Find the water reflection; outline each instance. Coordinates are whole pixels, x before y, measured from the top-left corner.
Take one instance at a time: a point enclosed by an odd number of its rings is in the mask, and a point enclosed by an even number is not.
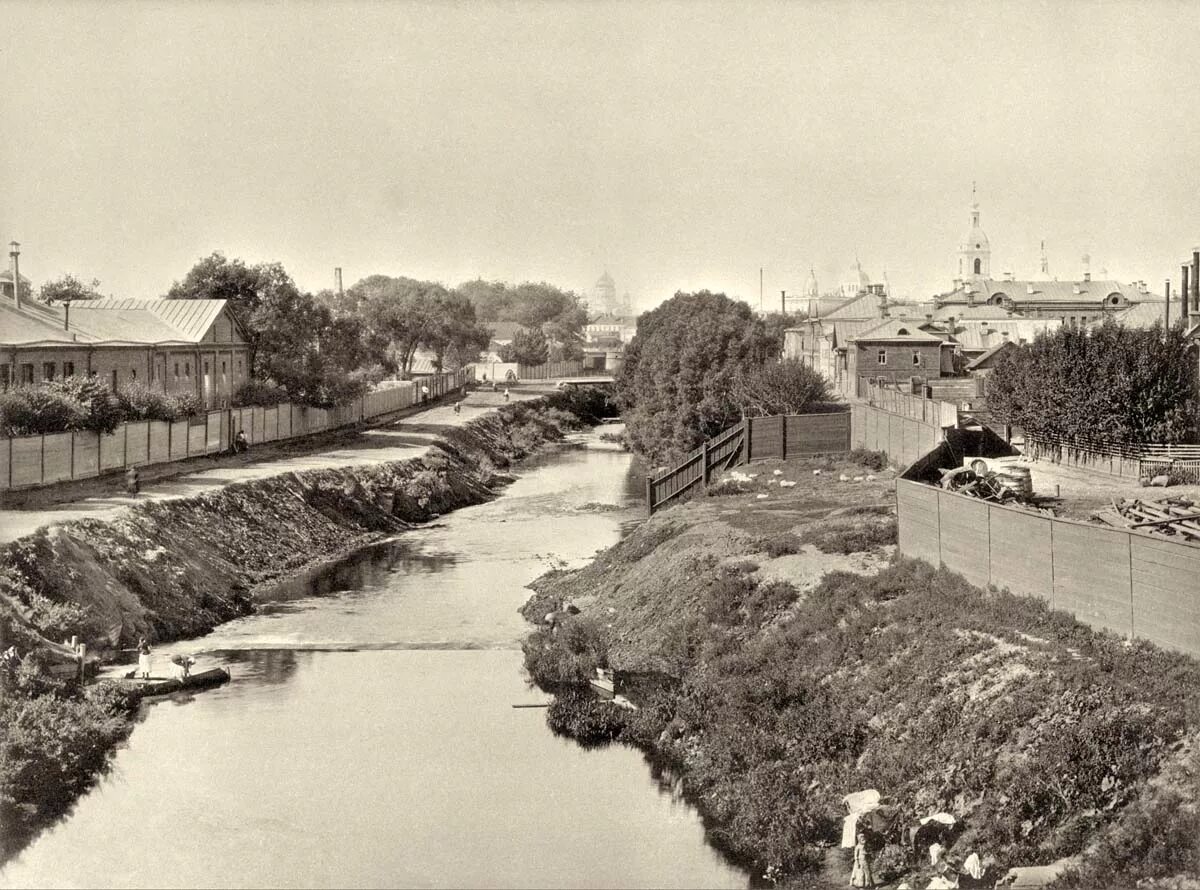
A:
[[[641,481],[622,452],[571,448],[533,462],[502,497],[336,563],[281,591],[268,609],[187,644],[207,665],[229,666],[235,681],[211,692],[150,706],[111,771],[66,820],[46,832],[0,873],[0,884],[11,886],[108,886],[746,887],[746,875],[706,844],[700,820],[668,773],[647,766],[639,752],[618,746],[589,752],[548,732],[542,710],[510,707],[546,699],[524,682],[518,645],[527,628],[516,611],[548,559],[576,565],[619,538],[622,522],[638,521]],[[580,510],[589,503],[619,504],[622,511]]]

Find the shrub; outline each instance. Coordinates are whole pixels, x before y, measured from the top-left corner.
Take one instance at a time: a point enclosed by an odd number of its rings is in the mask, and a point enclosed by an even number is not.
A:
[[[544,688],[552,688],[563,685],[576,685],[585,683],[595,675],[596,668],[607,666],[606,648],[600,626],[591,618],[581,615],[563,617],[556,630],[545,629],[533,632],[523,643],[526,666],[533,681]]]
[[[764,551],[773,559],[785,555],[800,553],[803,543],[799,537],[791,532],[764,539],[761,546]]]
[[[142,384],[134,384],[123,388],[117,394],[118,402],[127,420],[138,421],[158,421],[171,422],[201,413],[204,409],[202,401],[195,394],[187,393],[174,395],[157,392]]]
[[[85,376],[75,375],[50,382],[46,387],[49,393],[59,395],[78,404],[82,412],[82,418],[79,425],[70,428],[88,430],[103,434],[112,433],[125,418],[119,402],[110,388],[94,376]]]
[[[887,454],[882,451],[877,451],[861,448],[855,448],[849,452],[847,456],[849,460],[860,465],[864,468],[878,472],[887,468],[888,464]]]
[[[804,543],[812,543],[825,553],[837,553],[846,554],[869,551],[881,546],[897,543],[898,523],[894,516],[882,522],[860,522],[852,524],[840,524],[813,526],[806,529],[801,539]]]
[[[73,400],[42,388],[18,387],[0,395],[0,425],[5,436],[11,437],[55,433],[80,428],[85,416],[82,407]]]
[[[252,379],[245,382],[233,395],[232,402],[233,407],[271,407],[289,401],[288,391],[269,379]]]

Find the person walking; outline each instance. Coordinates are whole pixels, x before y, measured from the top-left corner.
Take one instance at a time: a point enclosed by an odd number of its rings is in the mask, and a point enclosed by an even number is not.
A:
[[[427,403],[429,400],[430,391],[427,385],[422,385],[421,387],[422,403]]]
[[[129,467],[125,475],[127,493],[130,495],[138,495],[140,488],[140,475],[137,467]]]
[[[875,883],[867,850],[866,833],[860,830],[856,836],[856,841],[853,852],[853,865],[850,880],[850,886],[856,888],[875,888]]]
[[[503,400],[508,403],[510,396],[509,389],[506,387],[503,393]]]
[[[460,401],[456,401],[453,407],[454,413],[457,415],[461,413],[461,407],[462,403],[460,399]]]
[[[151,649],[145,637],[140,637],[137,649],[138,653],[138,674],[144,679],[149,679],[151,671]]]

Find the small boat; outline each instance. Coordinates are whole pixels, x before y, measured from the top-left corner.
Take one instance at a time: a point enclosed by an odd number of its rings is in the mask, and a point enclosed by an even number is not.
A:
[[[136,671],[131,671],[126,674],[124,679],[144,696],[169,694],[180,691],[212,688],[230,681],[232,676],[226,668],[214,668],[209,670],[190,674],[186,677],[175,677],[171,678],[155,677],[141,679],[136,677]]]

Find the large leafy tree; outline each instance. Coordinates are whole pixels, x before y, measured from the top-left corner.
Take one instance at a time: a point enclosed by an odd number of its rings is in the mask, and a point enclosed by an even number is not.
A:
[[[746,304],[704,290],[698,293],[681,293],[639,317],[636,335],[626,349],[624,365],[617,378],[618,394],[625,411],[627,437],[635,449],[657,463],[675,459],[739,420],[744,415],[735,389],[738,377],[778,355],[763,323]]]
[[[478,318],[487,321],[505,321],[514,322],[529,330],[538,329],[546,336],[549,348],[558,359],[574,359],[582,357],[582,330],[588,319],[586,304],[579,295],[544,282],[533,283],[529,282],[514,286],[501,282],[488,282],[481,279],[460,284],[455,290],[473,303]]]
[[[1158,324],[1148,329],[1127,328],[1110,319],[1091,330],[1066,327],[1039,336],[1032,344],[1008,348],[1000,357],[986,384],[988,407],[998,420],[1021,427],[1032,435],[1054,439],[1099,441],[1114,444],[1195,442],[1200,398],[1198,389],[1196,347],[1187,343],[1181,323],[1166,331]]]
[[[229,301],[230,308],[246,333],[250,355],[250,366],[261,377],[258,354],[263,331],[254,320],[255,312],[264,300],[278,299],[283,302],[295,299],[299,292],[294,282],[278,262],[249,265],[236,258],[231,260],[219,251],[198,261],[181,281],[174,282],[165,297],[172,299],[223,299]],[[269,314],[261,318],[274,317]]]
[[[542,365],[548,360],[550,348],[548,339],[541,329],[536,328],[522,328],[515,333],[512,342],[501,347],[499,355],[504,362],[515,362],[522,365]]]

